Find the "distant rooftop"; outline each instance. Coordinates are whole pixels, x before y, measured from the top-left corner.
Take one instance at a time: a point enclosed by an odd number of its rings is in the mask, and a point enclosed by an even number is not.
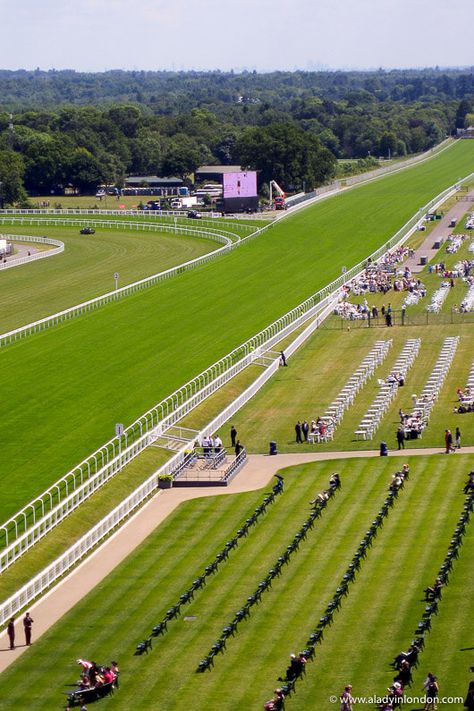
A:
[[[181,178],[173,177],[159,177],[155,175],[147,175],[143,176],[131,176],[125,179],[125,184],[131,186],[139,186],[143,184],[146,184],[150,186],[180,186],[183,184],[183,180]]]
[[[241,172],[242,170],[241,165],[205,165],[196,169],[195,174],[196,177],[202,174],[224,174],[236,172]]]

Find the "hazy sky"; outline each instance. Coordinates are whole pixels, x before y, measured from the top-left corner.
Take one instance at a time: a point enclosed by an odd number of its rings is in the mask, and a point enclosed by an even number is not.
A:
[[[136,0],[0,0],[0,69],[73,68],[79,71],[102,71],[110,69],[255,69],[259,70],[288,69],[460,66],[474,65],[473,33],[474,23],[474,0]]]

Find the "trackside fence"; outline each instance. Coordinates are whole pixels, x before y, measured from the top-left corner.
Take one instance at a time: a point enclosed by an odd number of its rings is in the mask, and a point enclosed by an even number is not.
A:
[[[62,253],[64,250],[64,243],[59,240],[47,237],[29,236],[20,236],[16,235],[2,234],[1,237],[7,239],[17,242],[23,242],[54,246],[54,248],[35,253],[31,255],[23,257],[18,257],[4,261],[0,261],[0,268],[2,270],[39,260]]]

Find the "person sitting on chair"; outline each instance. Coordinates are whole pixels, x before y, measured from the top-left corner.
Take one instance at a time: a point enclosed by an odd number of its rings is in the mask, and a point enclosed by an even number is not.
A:
[[[443,586],[443,582],[440,577],[437,577],[433,587],[428,587],[425,591],[425,597],[426,601],[435,600],[441,596],[441,590]]]
[[[331,476],[329,480],[329,485],[331,489],[339,489],[341,486],[341,482],[339,474],[336,472],[331,475]]]

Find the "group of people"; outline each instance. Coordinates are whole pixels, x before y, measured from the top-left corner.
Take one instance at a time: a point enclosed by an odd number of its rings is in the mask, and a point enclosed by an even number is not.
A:
[[[318,417],[315,421],[313,418],[309,424],[305,419],[302,423],[299,419],[295,426],[296,443],[309,442],[309,435],[317,435],[320,439],[324,439],[330,432],[333,425],[331,419]]]
[[[82,670],[80,678],[77,683],[78,689],[82,691],[94,688],[98,688],[107,684],[114,683],[118,686],[118,680],[119,670],[117,661],[112,661],[110,666],[106,666],[98,665],[95,661],[91,661],[83,659],[77,659],[77,663],[81,666]]]
[[[394,491],[398,491],[403,485],[405,480],[409,479],[409,473],[410,469],[409,464],[405,463],[402,467],[402,469],[398,471],[393,474],[391,482],[389,486],[389,490]]]
[[[454,443],[453,440],[453,436],[451,430],[447,429],[445,431],[445,453],[447,454],[454,453],[456,450],[461,448],[461,432],[459,427],[456,427],[455,434]]]
[[[23,619],[23,625],[25,637],[25,642],[26,646],[31,646],[32,630],[32,626],[34,621],[31,617],[28,611]],[[15,618],[11,617],[8,623],[7,629],[7,633],[9,640],[10,650],[15,650]]]

